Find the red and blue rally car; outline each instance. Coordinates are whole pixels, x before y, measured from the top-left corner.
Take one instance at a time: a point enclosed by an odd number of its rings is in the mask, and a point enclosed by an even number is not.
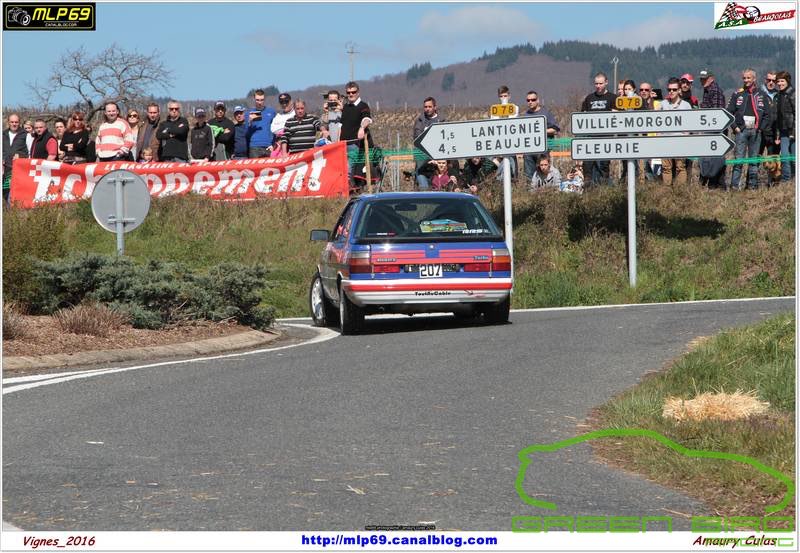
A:
[[[353,334],[362,328],[365,315],[384,313],[413,313],[451,312],[460,317],[483,316],[487,323],[508,322],[512,281],[510,255],[502,233],[477,197],[462,193],[425,192],[421,193],[382,193],[354,198],[344,208],[331,235],[327,230],[312,230],[311,239],[327,241],[311,284],[309,298],[311,313],[315,326],[339,325],[343,334]]]

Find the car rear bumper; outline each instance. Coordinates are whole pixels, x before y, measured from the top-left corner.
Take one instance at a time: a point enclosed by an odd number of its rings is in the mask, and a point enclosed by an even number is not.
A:
[[[352,302],[359,306],[374,305],[392,305],[433,304],[483,302],[500,302],[510,295],[512,284],[512,278],[466,278],[460,279],[449,278],[445,279],[407,279],[366,281],[368,280],[342,280],[342,287]]]

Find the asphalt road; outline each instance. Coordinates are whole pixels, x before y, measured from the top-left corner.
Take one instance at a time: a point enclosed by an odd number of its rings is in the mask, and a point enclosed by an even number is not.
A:
[[[450,317],[384,319],[370,323],[370,333],[268,353],[134,370],[6,393],[3,398],[3,519],[27,530],[356,530],[368,525],[435,523],[437,529],[510,530],[513,515],[663,515],[673,511],[698,515],[710,514],[703,505],[680,494],[593,461],[588,444],[570,447],[531,465],[526,474],[526,493],[559,504],[558,513],[527,506],[516,495],[517,452],[528,445],[562,440],[586,431],[577,426],[592,409],[681,353],[692,339],[794,309],[793,298],[759,301],[680,304],[512,313],[512,324],[495,327],[460,325]]]

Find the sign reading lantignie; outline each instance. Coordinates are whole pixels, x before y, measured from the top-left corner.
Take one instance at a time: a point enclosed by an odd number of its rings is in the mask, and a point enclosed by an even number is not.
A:
[[[50,30],[90,31],[96,30],[96,12],[95,3],[69,3],[6,4],[3,7],[4,11],[3,30],[29,30],[33,31]]]

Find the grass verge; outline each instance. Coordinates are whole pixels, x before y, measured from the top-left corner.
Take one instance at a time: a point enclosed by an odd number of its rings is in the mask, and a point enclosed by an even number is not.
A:
[[[531,194],[524,187],[514,190],[513,209],[516,281],[513,307],[523,308],[790,295],[794,293],[795,237],[794,186],[736,193],[708,190],[696,185],[679,188],[644,183],[637,188],[638,284],[634,290],[628,284],[626,240],[627,230],[625,186],[596,188],[580,196],[547,190]],[[126,254],[137,261],[179,262],[199,273],[222,262],[257,263],[268,268],[269,287],[263,292],[262,303],[275,307],[277,316],[308,316],[307,292],[322,246],[308,241],[311,228],[332,228],[346,200],[303,199],[220,202],[193,195],[154,200],[148,217],[140,227],[126,235]],[[3,219],[3,285],[8,298],[25,305],[32,294],[30,256],[50,260],[70,252],[114,254],[115,237],[96,224],[88,201],[75,204],[5,212]],[[482,200],[503,227],[502,191],[494,181],[483,189]]]
[[[590,422],[595,429],[640,428],[655,431],[688,448],[737,454],[753,458],[793,479],[795,474],[795,315],[781,315],[757,325],[726,332],[704,341],[665,370],[648,376],[638,386],[623,393],[595,411]],[[595,454],[612,465],[639,473],[662,484],[680,489],[704,501],[720,516],[765,516],[765,506],[780,503],[787,488],[779,481],[743,463],[723,460],[690,458],[677,453],[650,439],[632,437],[623,439],[601,439],[593,442]],[[734,421],[707,420],[678,422],[661,417],[666,397],[674,396],[689,399],[706,392],[754,391],[760,400],[769,402],[770,406],[765,414]],[[794,502],[773,516],[795,516]]]

